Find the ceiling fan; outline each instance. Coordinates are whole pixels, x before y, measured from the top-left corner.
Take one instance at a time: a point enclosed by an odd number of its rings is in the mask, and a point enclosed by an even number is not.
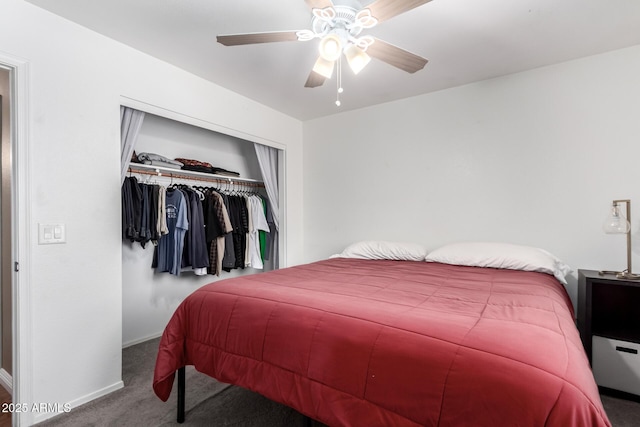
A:
[[[350,67],[356,74],[366,66],[372,57],[410,73],[414,73],[424,67],[428,61],[424,58],[369,35],[360,36],[361,32],[402,13],[407,12],[431,0],[376,0],[364,8],[356,0],[312,0],[304,0],[312,12],[312,30],[286,31],[221,35],[217,35],[217,41],[226,46],[230,46],[287,41],[308,41],[316,38],[320,39],[320,53],[304,87],[317,87],[322,85],[326,79],[331,77],[336,64],[339,72],[343,53]],[[340,82],[338,91],[341,92]],[[335,104],[339,105],[339,99]]]

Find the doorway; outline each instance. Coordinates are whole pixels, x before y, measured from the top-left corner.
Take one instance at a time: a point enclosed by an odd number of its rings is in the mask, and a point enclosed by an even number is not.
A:
[[[0,268],[0,380],[3,386],[12,388],[12,384],[6,384],[5,380],[11,378],[12,353],[12,332],[11,328],[12,322],[11,291],[12,283],[11,242],[12,238],[11,221],[11,197],[12,193],[11,180],[12,168],[11,159],[10,124],[11,105],[10,88],[10,75],[8,70],[0,68],[0,135],[1,147],[0,154],[1,164],[0,187],[0,202],[1,206],[0,221],[0,234],[1,238],[0,253],[1,260]]]
[[[0,385],[4,388],[0,389],[0,401],[4,403],[11,402],[11,394],[13,388],[12,379],[12,311],[11,301],[12,281],[12,259],[11,244],[12,240],[11,217],[12,210],[11,205],[11,196],[12,192],[11,179],[12,170],[11,159],[10,124],[11,105],[10,86],[10,74],[8,70],[0,68],[0,162],[1,166],[0,183],[0,234],[1,238],[0,251]],[[0,414],[0,426],[6,426],[11,425],[11,414]]]
[[[0,384],[3,388],[0,392],[2,403],[12,400],[10,394],[13,390],[12,377],[12,294],[12,213],[11,201],[12,195],[11,175],[12,171],[10,131],[11,97],[10,71],[0,67],[0,162],[1,166],[0,183],[0,203],[1,207],[0,220],[0,234],[1,238],[0,251]],[[0,417],[0,425],[7,425],[5,417]]]
[[[1,206],[0,229],[1,238],[0,255],[0,384],[11,391],[13,402],[31,402],[31,351],[30,338],[31,334],[29,286],[29,233],[28,185],[27,162],[29,149],[28,138],[27,90],[28,82],[28,63],[23,60],[0,53],[0,95],[2,108],[0,114],[0,161],[1,165],[0,184],[0,202]],[[13,413],[12,426],[32,425],[32,413]]]

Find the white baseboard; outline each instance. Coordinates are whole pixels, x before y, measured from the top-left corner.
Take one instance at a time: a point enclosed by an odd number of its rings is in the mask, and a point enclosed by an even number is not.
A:
[[[119,381],[111,385],[103,388],[94,392],[81,397],[70,402],[68,404],[71,410],[77,407],[103,396],[115,391],[124,387],[123,381]],[[36,424],[45,420],[53,417],[60,414],[57,412],[43,412],[38,414],[33,417],[33,423]]]
[[[13,383],[12,376],[4,369],[0,369],[0,385],[6,389],[12,396],[13,394]]]
[[[149,336],[134,339],[126,342],[122,344],[122,348],[126,348],[144,342],[161,337],[163,332],[162,331],[157,333],[156,333]]]

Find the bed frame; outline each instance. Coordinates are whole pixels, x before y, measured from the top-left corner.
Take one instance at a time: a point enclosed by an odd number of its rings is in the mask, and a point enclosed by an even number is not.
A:
[[[177,400],[177,423],[182,424],[185,420],[185,400],[186,374],[185,376],[186,368],[184,367],[180,367],[177,372],[178,379]],[[303,420],[302,427],[312,427],[312,419],[304,415],[303,416]]]

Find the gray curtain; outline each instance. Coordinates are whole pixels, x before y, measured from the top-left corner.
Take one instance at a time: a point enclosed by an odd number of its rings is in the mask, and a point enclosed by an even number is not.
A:
[[[121,106],[120,109],[121,136],[121,185],[124,183],[131,157],[133,153],[135,145],[145,114],[144,112],[127,107]]]
[[[254,143],[255,150],[263,178],[264,183],[273,217],[275,227],[275,231],[271,237],[274,244],[272,250],[272,254],[274,268],[279,268],[279,247],[278,243],[279,221],[279,198],[278,175],[278,149],[260,144]]]

